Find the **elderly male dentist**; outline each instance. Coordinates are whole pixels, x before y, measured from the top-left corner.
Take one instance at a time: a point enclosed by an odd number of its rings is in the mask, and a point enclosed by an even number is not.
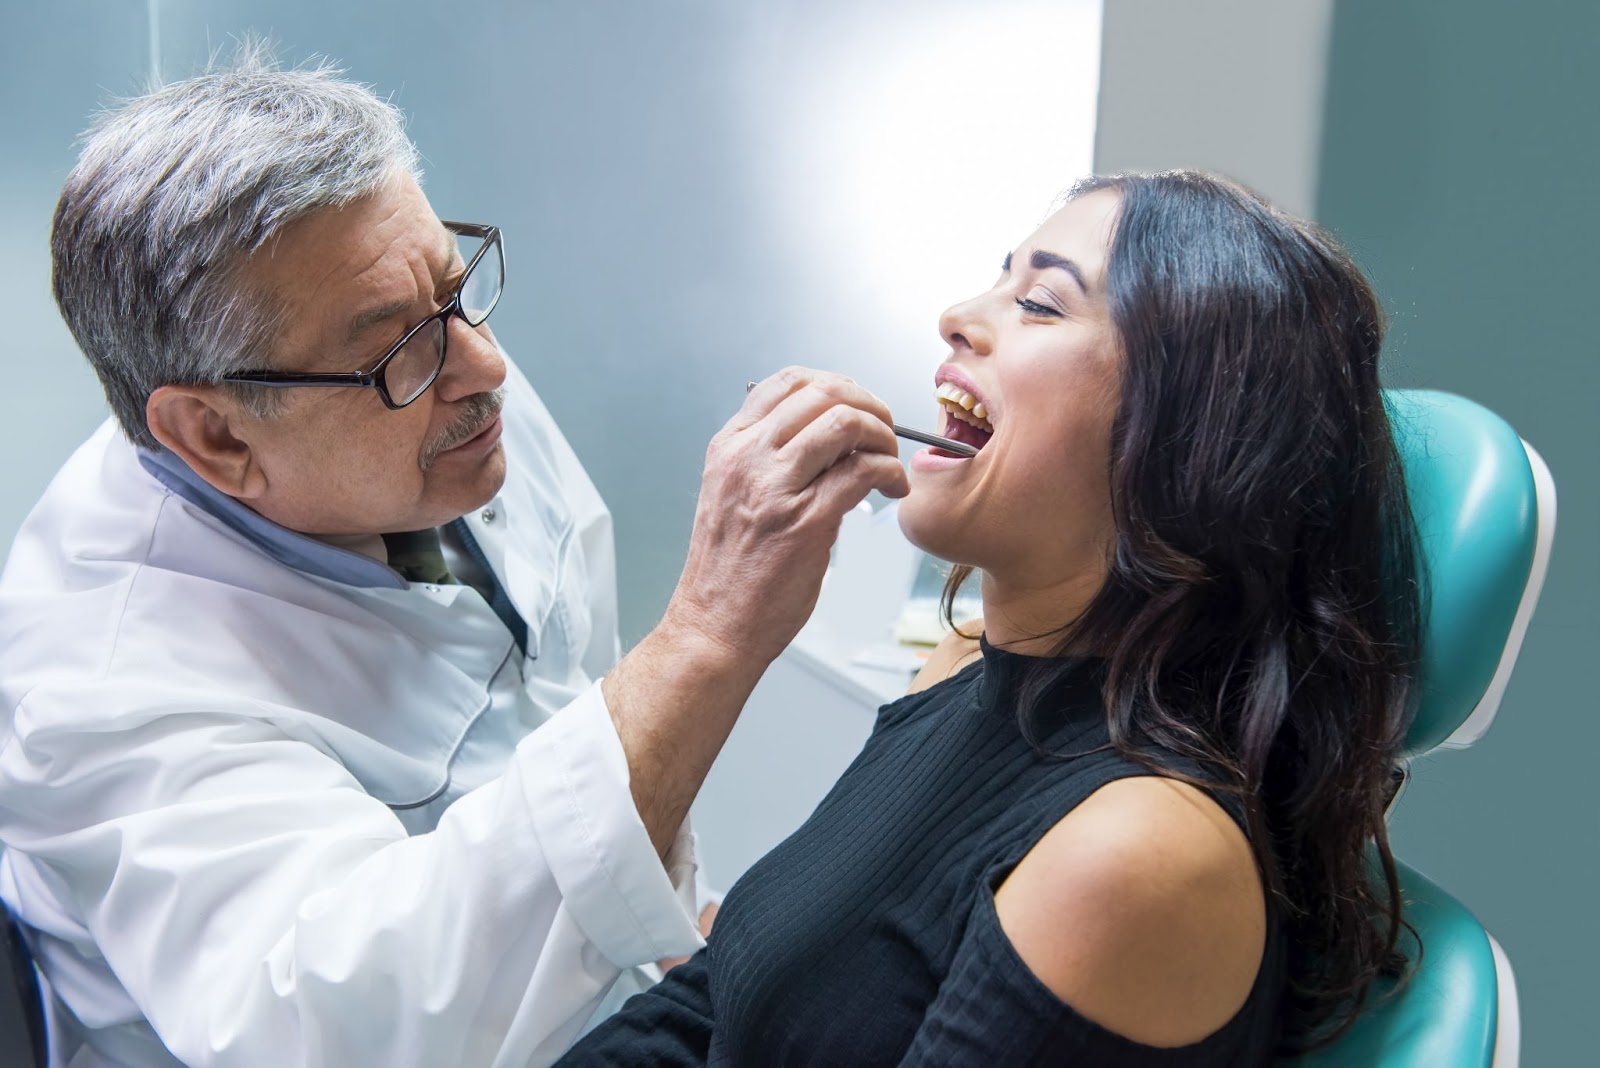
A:
[[[660,626],[619,661],[609,513],[534,391],[503,356],[484,322],[502,294],[503,240],[494,226],[441,223],[417,184],[417,156],[393,107],[328,71],[278,71],[248,56],[233,68],[169,86],[117,108],[92,130],[60,199],[52,237],[57,302],[104,386],[115,416],[68,460],[18,534],[0,583],[0,894],[23,924],[44,976],[56,1065],[398,1066],[541,1065],[560,1055],[629,969],[698,948],[688,807],[756,681],[810,613],[839,519],[872,488],[900,496],[906,487],[883,405],[845,379],[793,369],[760,385],[710,445],[687,564]]]

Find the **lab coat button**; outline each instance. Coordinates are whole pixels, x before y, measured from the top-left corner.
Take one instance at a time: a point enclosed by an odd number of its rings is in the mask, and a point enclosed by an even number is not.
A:
[[[482,521],[486,524],[493,523],[497,515],[495,508],[490,507],[482,510],[480,514]]]

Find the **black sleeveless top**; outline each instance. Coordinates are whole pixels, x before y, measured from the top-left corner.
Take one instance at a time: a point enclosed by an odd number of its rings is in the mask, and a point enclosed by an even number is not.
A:
[[[1000,928],[992,892],[1045,832],[1101,785],[1150,771],[1110,748],[1094,660],[1070,662],[1049,687],[1025,735],[1016,714],[1021,677],[1044,662],[983,646],[983,659],[949,680],[884,706],[862,751],[804,825],[748,871],[729,891],[706,948],[575,1045],[560,1065],[685,1065],[782,1066],[971,1065],[1245,1066],[1270,1063],[1279,1036],[1278,1015],[1286,975],[1281,925],[1269,899],[1266,950],[1253,990],[1236,1017],[1201,1042],[1171,1050],[1145,1046],[1114,1034],[1076,1013],[1030,972]],[[1217,798],[1237,821],[1242,814],[1235,800]],[[1164,763],[1198,774],[1187,762],[1167,757]]]

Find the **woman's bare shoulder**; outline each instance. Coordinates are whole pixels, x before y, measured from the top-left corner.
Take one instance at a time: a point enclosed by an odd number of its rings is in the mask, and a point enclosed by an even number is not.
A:
[[[952,676],[971,663],[981,655],[979,640],[976,636],[982,632],[982,620],[976,620],[961,624],[955,631],[946,635],[934,649],[927,661],[914,678],[907,693],[915,693],[928,688]]]
[[[1246,1002],[1262,960],[1266,933],[1265,898],[1251,848],[1234,820],[1202,790],[1172,779],[1146,776],[1116,780],[1095,792],[1047,832],[1006,879],[995,896],[1002,929],[1030,970],[1075,1011],[1113,1032],[1150,1046],[1172,1047],[1196,1042],[1223,1026]]]

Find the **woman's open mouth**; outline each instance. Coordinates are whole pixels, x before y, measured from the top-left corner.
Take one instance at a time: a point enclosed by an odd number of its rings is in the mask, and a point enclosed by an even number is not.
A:
[[[940,433],[944,436],[982,451],[994,434],[994,427],[982,402],[952,383],[946,382],[937,387],[936,396],[943,410]],[[934,453],[944,456],[956,455],[936,448]]]

